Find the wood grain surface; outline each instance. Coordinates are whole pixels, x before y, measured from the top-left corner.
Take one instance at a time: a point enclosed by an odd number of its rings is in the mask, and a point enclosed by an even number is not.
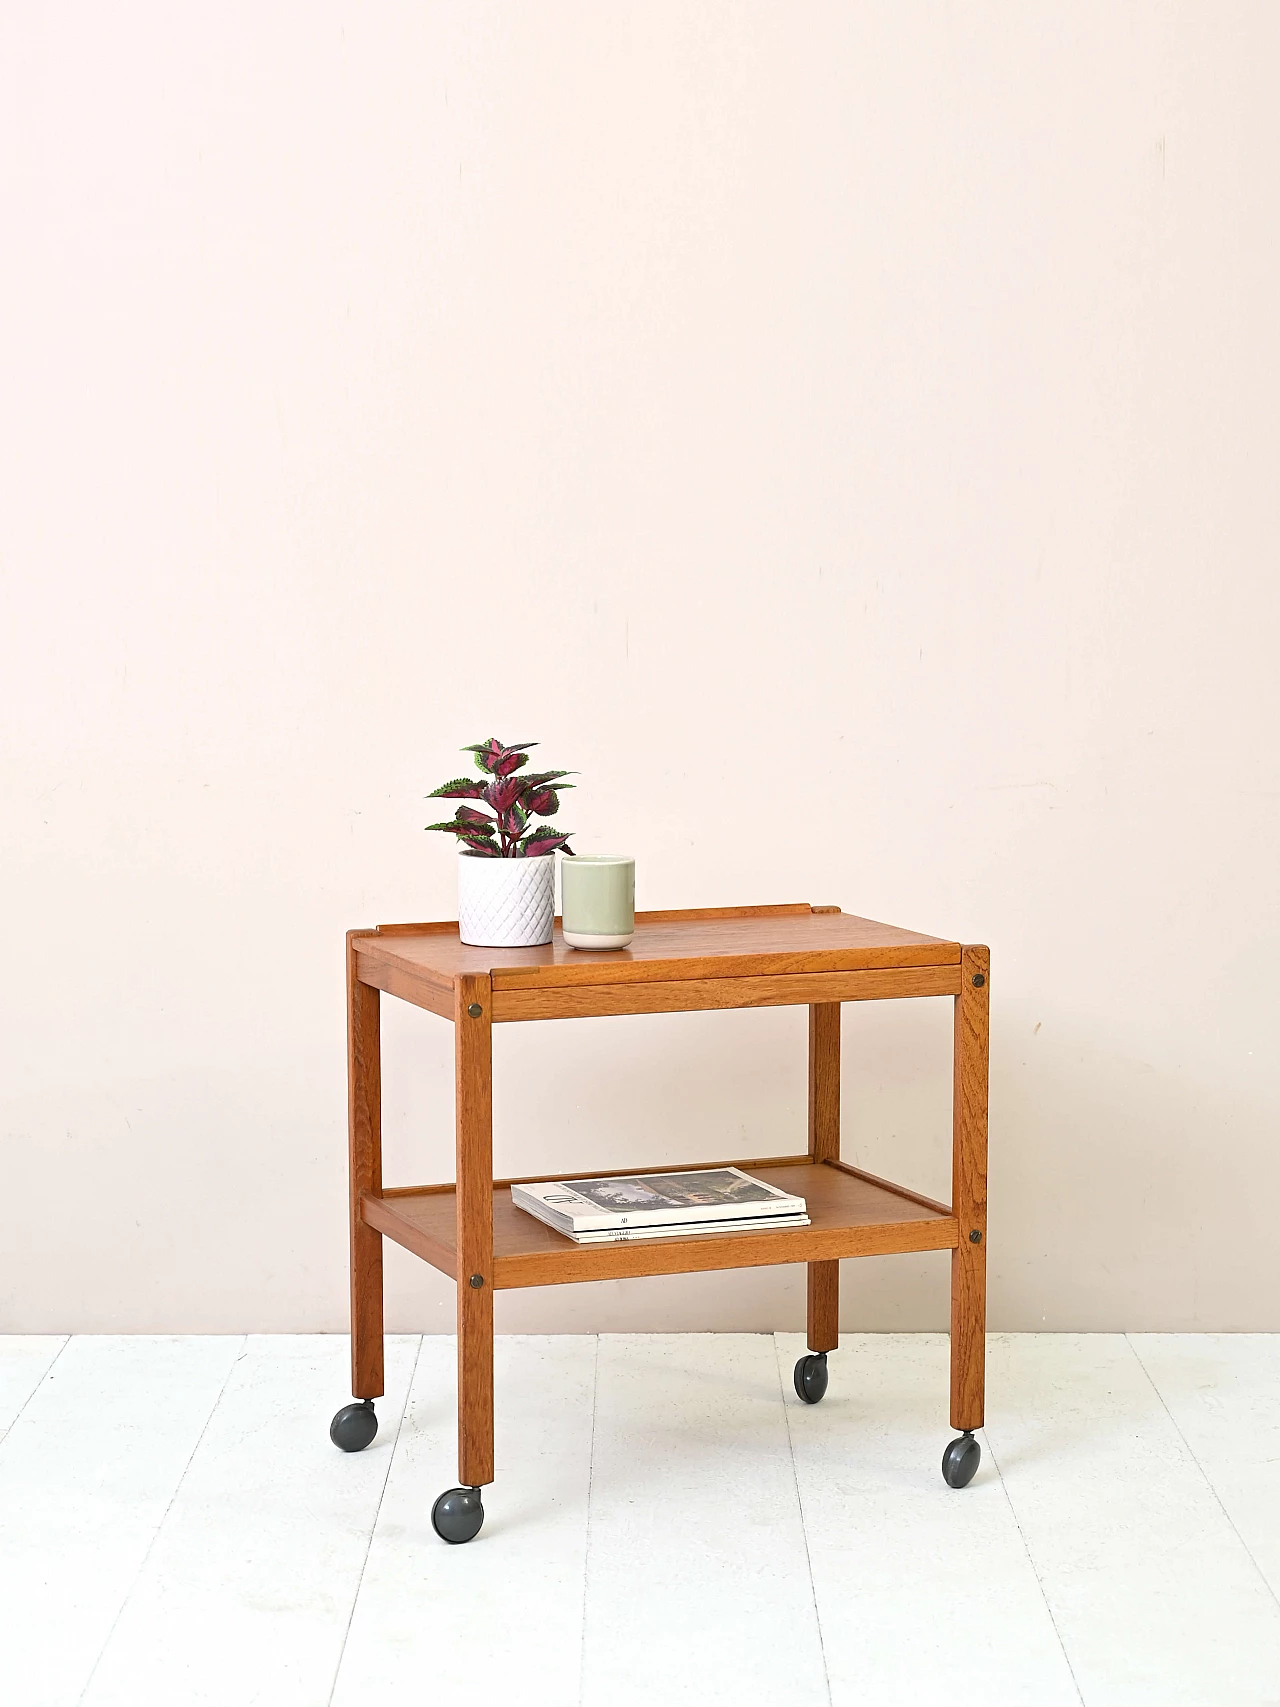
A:
[[[838,1159],[831,1159],[826,1165],[888,1191],[904,1199],[915,1203],[937,1214],[950,1217],[953,1213],[952,1207],[900,1184],[870,1173]]]
[[[967,1430],[979,1428],[984,1418],[987,1233],[986,1175],[987,1157],[990,957],[987,947],[974,945],[963,948],[961,989],[955,1003],[953,1114],[953,1202],[959,1237],[953,1252],[951,1290],[951,1426]]]
[[[381,1134],[380,1029],[379,992],[358,980],[352,932],[347,937],[349,1192],[352,1394],[359,1399],[377,1398],[384,1392],[382,1237],[361,1215],[362,1198],[382,1189]]]
[[[458,1345],[458,1444],[460,1484],[479,1487],[494,1480],[493,1294],[494,1288],[493,1238],[491,988],[488,976],[466,975],[458,979],[455,1010],[456,1122],[456,1191],[453,1196]]]
[[[451,1021],[454,1014],[454,992],[452,984],[447,984],[425,971],[409,969],[393,961],[362,951],[358,957],[359,974],[364,982],[384,992]]]
[[[357,952],[399,969],[410,980],[449,989],[460,975],[489,974],[495,991],[598,984],[611,985],[691,979],[903,967],[959,965],[959,944],[838,912],[817,912],[800,904],[782,909],[704,910],[637,917],[636,935],[628,949],[601,953],[578,951],[565,945],[558,929],[551,945],[521,949],[480,948],[460,943],[454,927],[425,926],[415,931],[391,927],[358,936]]]
[[[959,966],[928,967],[845,972],[797,972],[779,975],[735,976],[605,985],[582,985],[494,990],[494,1023],[555,1019],[812,1004],[816,998],[829,1005],[847,1001],[890,999],[956,994],[959,977]]]
[[[955,1248],[958,1222],[950,1214],[933,1210],[911,1197],[835,1165],[800,1162],[774,1167],[735,1161],[769,1182],[807,1197],[811,1227],[645,1240],[593,1246],[576,1244],[514,1206],[506,1186],[494,1189],[492,1204],[494,1286],[501,1288],[837,1259],[843,1257]],[[451,1189],[433,1188],[423,1193],[365,1200],[364,1216],[385,1234],[445,1272],[456,1274],[464,1291],[467,1268],[455,1258],[458,1219]]]
[[[808,1011],[808,1126],[809,1153],[815,1162],[824,1163],[840,1159],[840,1092],[841,1007],[837,1001],[810,1005]],[[815,1352],[832,1351],[838,1347],[839,1285],[839,1260],[808,1263],[806,1323],[808,1348]]]

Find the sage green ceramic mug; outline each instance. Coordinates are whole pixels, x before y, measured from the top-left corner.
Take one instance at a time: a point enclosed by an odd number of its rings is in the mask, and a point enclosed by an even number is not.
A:
[[[563,941],[573,948],[590,950],[609,950],[627,947],[634,934],[634,858],[630,856],[580,855],[562,857],[560,862]]]

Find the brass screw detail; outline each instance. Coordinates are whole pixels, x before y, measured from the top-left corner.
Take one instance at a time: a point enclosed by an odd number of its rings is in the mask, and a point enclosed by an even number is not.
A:
[[[482,1016],[483,1010],[481,1004],[477,1003],[473,1003],[469,1005],[467,1012],[471,1018],[478,1018]]]
[[[972,976],[972,983],[974,987],[981,988],[985,983],[985,974],[978,973]]]
[[[471,1289],[478,1289],[483,1287],[484,1283],[484,1279],[482,1275],[476,1274],[472,1274],[469,1282]]]
[[[969,1235],[969,1241],[974,1244],[980,1243],[982,1239],[981,1231],[977,1229],[972,1229]]]

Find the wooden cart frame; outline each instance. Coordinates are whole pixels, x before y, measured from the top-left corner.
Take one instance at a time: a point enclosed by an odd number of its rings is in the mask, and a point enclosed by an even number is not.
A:
[[[581,954],[556,940],[543,948],[508,950],[464,946],[455,923],[379,926],[347,937],[352,1369],[352,1392],[368,1409],[384,1389],[382,1240],[388,1237],[454,1279],[457,1288],[458,1462],[462,1489],[478,1490],[494,1478],[493,1294],[501,1288],[802,1262],[808,1265],[807,1327],[810,1352],[823,1355],[837,1347],[840,1258],[933,1250],[951,1250],[951,1425],[969,1435],[982,1424],[984,1403],[989,955],[987,948],[923,936],[819,906],[797,905],[637,914],[636,936],[627,951]],[[577,1245],[511,1205],[508,1180],[494,1181],[492,1161],[492,1026],[544,1019],[775,1006],[808,1006],[808,1142],[806,1153],[730,1161],[807,1200],[811,1226],[592,1245]],[[840,1027],[842,1002],[929,996],[954,998],[952,1203],[939,1203],[850,1166],[840,1157]],[[379,1002],[382,991],[454,1022],[456,1169],[453,1183],[384,1188],[381,1155]],[[617,1174],[730,1163],[702,1160],[611,1170]],[[954,1442],[976,1466],[976,1442]]]

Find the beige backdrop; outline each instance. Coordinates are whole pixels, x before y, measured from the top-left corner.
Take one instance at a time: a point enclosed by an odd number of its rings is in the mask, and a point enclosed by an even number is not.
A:
[[[260,3],[203,7],[5,7],[0,33],[4,262],[0,275],[4,950],[0,1311],[16,1330],[341,1329],[345,1321],[343,928],[453,913],[453,857],[421,798],[481,736],[541,737],[540,757],[583,773],[566,820],[584,850],[634,850],[642,906],[809,899],[993,946],[992,1325],[1008,1328],[1280,1328],[1273,1231],[1277,1154],[1277,539],[1280,367],[1280,10],[1271,5],[903,5]],[[788,1150],[803,1129],[803,1014],[782,1011],[551,1024],[498,1035],[498,1162],[511,1172]],[[945,1002],[847,1012],[846,1155],[934,1192],[946,1191],[949,1017]],[[802,1272],[787,1270],[537,1291],[499,1301],[507,1328],[765,1328],[801,1320]],[[386,1015],[389,1178],[447,1177],[451,1126],[448,1027],[408,1010]],[[945,1320],[945,1257],[868,1261],[845,1275],[848,1324],[933,1327]],[[452,1295],[434,1273],[392,1251],[389,1320],[399,1328],[447,1328]]]

